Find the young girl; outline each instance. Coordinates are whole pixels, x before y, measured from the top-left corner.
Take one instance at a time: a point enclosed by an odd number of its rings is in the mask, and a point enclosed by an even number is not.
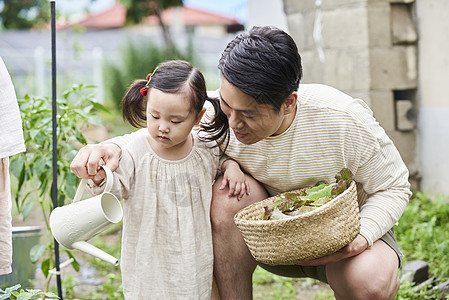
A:
[[[210,216],[210,206],[212,194],[212,184],[218,173],[223,172],[226,184],[240,197],[247,192],[244,175],[235,161],[220,159],[219,149],[215,143],[202,141],[192,129],[202,118],[204,111],[203,104],[207,98],[205,82],[201,73],[189,63],[182,61],[169,61],[160,64],[153,73],[148,75],[147,80],[137,80],[133,82],[122,100],[124,118],[135,127],[146,127],[135,134],[121,157],[119,167],[114,173],[114,185],[112,192],[124,200],[124,210],[121,267],[124,294],[126,299],[211,299],[213,272],[213,255]],[[101,187],[90,185],[94,193],[101,193]]]

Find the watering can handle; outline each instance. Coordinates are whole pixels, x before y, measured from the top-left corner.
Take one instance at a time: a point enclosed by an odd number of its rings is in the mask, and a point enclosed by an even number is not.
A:
[[[106,174],[106,185],[104,191],[105,192],[110,192],[113,182],[113,176],[112,172],[109,168],[105,166],[101,166],[104,170]],[[72,202],[76,202],[81,200],[82,195],[83,196],[87,183],[87,179],[82,179],[79,185],[75,194],[75,196]]]

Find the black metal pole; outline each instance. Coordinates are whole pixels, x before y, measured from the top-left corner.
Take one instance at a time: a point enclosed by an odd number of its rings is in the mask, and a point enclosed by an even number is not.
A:
[[[55,1],[51,1],[51,42],[52,64],[52,145],[53,177],[52,192],[53,208],[56,208],[58,205],[58,196],[57,173],[57,159],[58,161],[57,152],[57,117],[56,84],[56,43],[55,12]],[[63,299],[60,272],[59,243],[54,239],[55,253],[56,276],[58,296],[59,296],[61,300]]]

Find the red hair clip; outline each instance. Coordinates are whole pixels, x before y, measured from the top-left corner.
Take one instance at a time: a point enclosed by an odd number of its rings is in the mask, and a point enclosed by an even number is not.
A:
[[[148,91],[148,87],[151,81],[152,75],[152,73],[149,73],[146,78],[147,80],[147,81],[146,85],[142,88],[140,90],[140,94],[143,96],[147,96]]]
[[[147,96],[148,91],[148,87],[144,87],[140,89],[140,94],[143,96]]]

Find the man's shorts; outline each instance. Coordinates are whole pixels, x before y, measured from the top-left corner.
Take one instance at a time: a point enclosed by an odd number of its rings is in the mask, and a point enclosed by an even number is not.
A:
[[[270,272],[281,276],[299,278],[313,278],[319,280],[323,282],[328,283],[326,275],[326,265],[312,266],[286,265],[270,266],[265,264],[259,263],[262,268]],[[382,240],[394,250],[398,256],[399,262],[398,268],[399,266],[400,268],[403,256],[403,255],[395,239],[393,229],[390,229],[385,235],[380,238]]]

